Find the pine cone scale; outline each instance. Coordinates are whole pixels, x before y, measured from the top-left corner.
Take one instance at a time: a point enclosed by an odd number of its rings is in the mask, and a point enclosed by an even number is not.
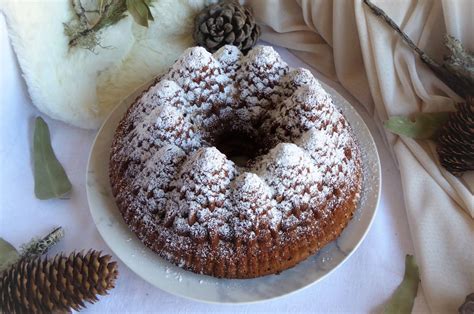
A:
[[[224,20],[222,16],[218,16],[220,17],[217,17],[215,24],[216,24],[216,28],[221,29],[224,24]],[[222,34],[223,32],[224,31],[220,32]]]
[[[230,22],[232,19],[232,17],[234,13],[234,10],[227,9],[223,9],[225,10],[222,10],[221,16],[227,19],[225,20],[228,22]],[[229,23],[228,25],[230,25]]]
[[[208,27],[207,29],[207,25],[206,23],[202,23],[201,25],[200,23],[199,29],[202,33],[207,34],[209,34]]]
[[[231,32],[233,28],[232,24],[228,23],[225,23],[223,27],[225,35],[226,34],[232,34]]]
[[[232,44],[235,40],[235,35],[234,33],[230,33],[226,36],[225,40],[226,44]]]

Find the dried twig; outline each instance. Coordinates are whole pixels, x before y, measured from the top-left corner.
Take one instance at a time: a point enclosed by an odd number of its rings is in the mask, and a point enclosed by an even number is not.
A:
[[[384,11],[375,5],[369,0],[363,0],[366,5],[370,8],[372,12],[383,20],[394,30],[398,33],[406,44],[419,56],[422,61],[430,67],[435,74],[453,90],[461,96],[465,98],[470,95],[474,95],[474,70],[472,53],[465,51],[459,41],[449,36],[446,39],[446,45],[450,52],[450,55],[445,58],[445,62],[441,65],[435,61],[417,46]],[[453,56],[455,56],[458,62],[460,54],[462,58],[463,71],[459,71],[459,67],[457,64],[453,67]]]
[[[76,17],[64,25],[64,32],[69,37],[68,48],[79,47],[88,49],[94,52],[95,47],[100,45],[100,35],[99,33],[102,29],[115,24],[125,17],[129,13],[133,18],[136,23],[147,28],[150,21],[154,21],[150,8],[152,0],[96,0],[96,6],[92,8],[87,7],[83,5],[82,0],[72,0],[72,7],[76,13]],[[98,16],[91,21],[87,14],[93,12]]]

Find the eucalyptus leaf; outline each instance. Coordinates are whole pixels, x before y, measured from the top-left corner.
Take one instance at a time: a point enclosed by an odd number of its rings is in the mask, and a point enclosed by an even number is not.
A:
[[[402,116],[395,116],[384,122],[384,127],[393,133],[406,136],[417,139],[429,139],[433,137],[438,129],[449,119],[450,112],[437,112],[435,113],[418,113],[414,115],[412,119]]]
[[[101,17],[99,23],[97,23],[93,30],[97,32],[101,29],[115,24],[126,16],[125,12],[127,11],[125,0],[106,0],[101,7],[100,12],[101,10]]]
[[[151,12],[147,3],[143,0],[126,0],[126,3],[127,9],[134,19],[136,23],[145,27],[148,27],[148,21],[153,19]]]
[[[148,12],[148,20],[150,21],[154,21],[154,18],[151,12],[150,7],[148,4],[145,4],[146,7]]]
[[[34,166],[35,188],[35,194],[37,198],[42,200],[61,197],[71,191],[72,186],[62,166],[57,159],[51,145],[49,128],[45,122],[41,117],[37,117],[35,123],[34,138],[33,142],[34,154]]]
[[[415,260],[412,255],[406,255],[405,266],[405,272],[403,280],[394,293],[385,308],[384,311],[385,314],[392,314],[411,313],[414,304],[414,300],[416,296],[420,280],[419,275],[419,270]]]
[[[19,259],[19,255],[17,251],[10,243],[6,241],[2,238],[0,238],[0,273],[4,270],[9,266],[14,263]]]

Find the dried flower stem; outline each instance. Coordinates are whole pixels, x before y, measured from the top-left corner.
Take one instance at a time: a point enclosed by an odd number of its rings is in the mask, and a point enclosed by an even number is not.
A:
[[[99,31],[104,28],[115,24],[128,15],[127,12],[131,15],[136,23],[147,28],[149,21],[154,21],[150,8],[152,0],[96,0],[96,7],[86,9],[82,3],[83,0],[72,0],[72,4],[73,8],[76,13],[76,17],[69,22],[64,24],[64,29],[65,33],[69,38],[69,48],[76,47],[85,48],[94,52],[95,46],[100,46],[99,42],[100,38]],[[87,13],[96,13],[98,16],[97,20],[90,21]]]
[[[48,252],[49,248],[58,243],[64,236],[64,229],[61,227],[57,227],[45,236],[39,239],[33,239],[28,243],[22,246],[21,254],[21,258],[25,259],[26,258],[31,258],[36,256],[40,256]]]
[[[95,45],[98,45],[98,40],[95,34],[103,28],[116,23],[126,16],[125,13],[127,8],[124,0],[111,0],[103,2],[101,1],[98,9],[99,17],[95,24],[91,25],[85,14],[89,12],[84,8],[80,0],[73,0],[72,4],[79,23],[80,30],[72,35],[69,35],[70,39],[68,44],[70,48],[78,46],[92,50]],[[92,38],[89,40],[85,39],[88,37]]]
[[[73,6],[75,10],[77,16],[80,21],[87,24],[88,22],[86,15],[86,11],[82,5],[81,1],[79,0],[73,0],[72,3]]]

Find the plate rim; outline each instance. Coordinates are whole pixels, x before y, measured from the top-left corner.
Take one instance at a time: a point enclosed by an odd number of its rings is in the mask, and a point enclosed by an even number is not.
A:
[[[92,209],[95,207],[91,203],[91,188],[89,183],[91,172],[91,162],[98,140],[101,136],[109,120],[117,112],[127,103],[131,105],[139,95],[139,93],[149,88],[152,84],[156,82],[157,78],[153,78],[137,88],[127,96],[122,99],[111,111],[106,118],[97,132],[92,143],[87,162],[86,177],[86,191],[88,206],[96,228],[103,240],[116,257],[134,273],[141,278],[155,287],[173,295],[187,299],[204,303],[213,304],[251,304],[264,302],[281,298],[297,293],[314,285],[326,278],[347,262],[351,256],[355,253],[365,239],[374,222],[378,209],[381,197],[382,177],[380,157],[376,143],[372,134],[364,119],[350,102],[333,88],[322,81],[317,79],[325,91],[329,93],[332,97],[337,97],[343,100],[345,108],[338,107],[341,111],[350,110],[355,117],[361,124],[360,128],[364,130],[365,135],[368,135],[368,141],[372,147],[374,152],[374,159],[376,162],[377,178],[376,182],[378,186],[375,198],[376,199],[374,208],[367,225],[356,245],[347,253],[339,263],[321,276],[313,281],[291,291],[278,295],[260,299],[239,301],[222,301],[207,299],[202,299],[185,294],[159,286],[148,276],[143,276],[137,268],[127,259],[120,255],[124,252],[120,252],[117,247],[111,247],[105,228],[99,228],[98,213]],[[238,281],[247,279],[224,279]],[[137,239],[143,247],[147,247],[141,241]],[[184,272],[190,272],[183,269],[180,269]],[[353,136],[358,140],[356,134]],[[109,155],[107,155],[107,160],[109,159]]]

